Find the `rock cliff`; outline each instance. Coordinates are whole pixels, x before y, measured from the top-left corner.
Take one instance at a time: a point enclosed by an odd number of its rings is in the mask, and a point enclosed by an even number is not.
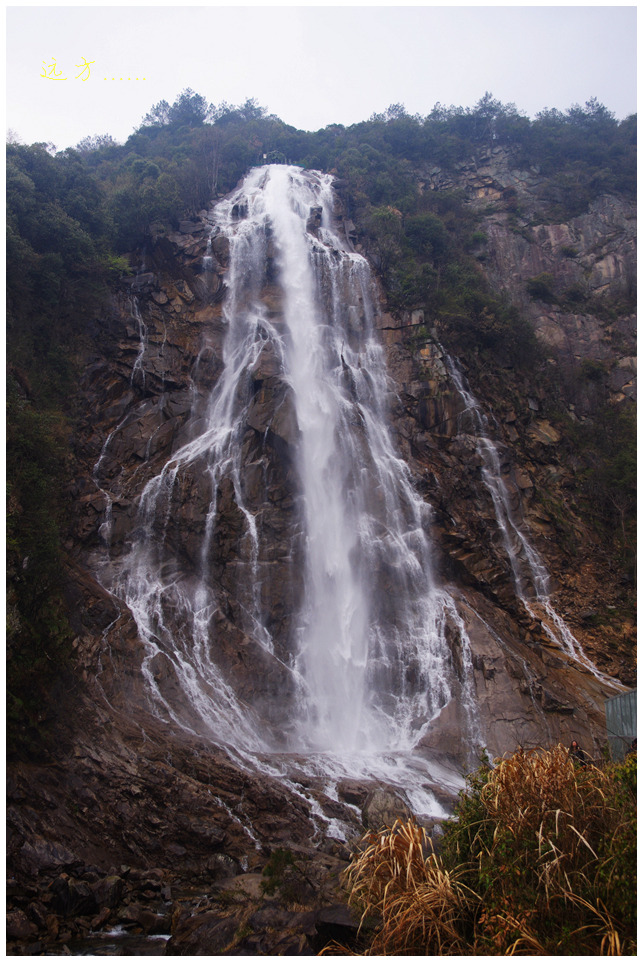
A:
[[[570,426],[591,422],[599,396],[614,408],[632,408],[636,400],[636,206],[619,196],[603,195],[591,203],[587,211],[560,224],[552,220],[551,183],[536,169],[515,169],[512,152],[499,147],[482,154],[453,174],[434,168],[425,172],[423,190],[462,190],[481,219],[477,259],[492,288],[515,304],[533,326],[547,361],[549,381],[504,369],[472,363],[470,373],[479,396],[496,421],[505,475],[511,475],[522,513],[554,579],[562,611],[595,663],[627,684],[635,684],[634,652],[635,636],[631,584],[614,573],[596,529],[588,522],[579,503],[579,463],[569,442],[564,442]],[[382,334],[388,346],[390,368],[402,390],[406,420],[407,455],[421,449],[431,434],[441,436],[443,450],[455,450],[448,477],[457,463],[458,485],[462,485],[465,453],[443,439],[456,435],[461,446],[463,433],[457,423],[458,405],[444,368],[434,322],[417,311],[398,320],[384,316]],[[433,481],[430,498],[446,510],[447,555],[460,566],[464,556],[470,573],[473,564],[489,573],[503,564],[488,557],[493,537],[474,537],[476,547],[471,554],[470,535],[491,512],[482,508],[475,470],[468,469],[475,488],[462,500],[465,516],[455,523],[448,505],[452,503],[454,484]],[[552,384],[560,387],[567,411],[563,421],[549,401]],[[467,545],[467,551],[456,550],[459,539]]]
[[[173,710],[164,718],[151,711],[141,666],[146,658],[131,610],[103,587],[106,568],[120,563],[138,536],[140,492],[200,430],[209,394],[223,370],[225,281],[230,253],[224,236],[211,238],[211,215],[206,210],[171,233],[158,229],[136,262],[137,272],[121,289],[91,334],[93,344],[78,398],[83,413],[76,438],[75,523],[68,540],[68,588],[77,659],[67,703],[75,706],[53,765],[16,771],[9,788],[10,850],[19,908],[32,919],[57,913],[52,894],[24,889],[24,879],[85,879],[95,895],[106,877],[130,878],[129,912],[138,895],[133,875],[154,869],[169,886],[171,874],[219,889],[238,876],[261,870],[276,847],[295,848],[306,871],[311,916],[280,921],[299,952],[310,951],[324,926],[320,907],[333,899],[332,885],[346,851],[322,833],[334,818],[359,835],[361,807],[375,784],[345,785],[332,794],[320,778],[294,784],[248,770],[235,753],[172,724],[172,714],[190,710],[163,653],[145,664]],[[482,412],[494,421],[494,442],[512,510],[551,575],[553,605],[599,673],[588,669],[547,630],[547,615],[521,603],[501,535],[492,490],[485,483],[480,437],[433,320],[419,312],[396,318],[382,304],[377,316],[391,380],[390,412],[392,436],[417,489],[432,508],[432,536],[440,578],[454,598],[471,644],[472,685],[477,709],[478,745],[463,745],[462,705],[449,701],[421,746],[454,773],[463,770],[473,749],[486,746],[491,754],[576,738],[597,755],[605,742],[603,702],[620,688],[600,672],[630,686],[634,682],[633,625],[619,610],[627,589],[611,579],[593,532],[584,524],[569,493],[573,475],[559,449],[560,427],[550,421],[540,385],[489,371],[470,370]],[[537,172],[513,170],[507,153],[493,152],[448,177],[439,169],[427,170],[423,190],[461,187],[484,212],[480,263],[492,285],[505,291],[531,321],[553,364],[566,371],[589,359],[603,364],[614,403],[634,403],[634,317],[599,311],[607,295],[627,298],[633,279],[635,219],[632,208],[619,198],[601,197],[587,212],[563,224],[535,223],[546,208]],[[250,373],[252,395],[240,454],[244,503],[264,538],[257,585],[249,582],[249,546],[234,484],[224,479],[218,492],[211,555],[211,575],[226,600],[215,613],[220,663],[242,700],[271,707],[288,698],[293,613],[302,592],[299,493],[293,455],[298,426],[274,348],[267,340]],[[168,506],[168,539],[186,573],[198,570],[201,532],[208,523],[204,471],[178,472]],[[247,597],[259,590],[268,629],[282,647],[270,658],[246,629]],[[262,280],[262,300],[273,318],[279,317],[281,292],[270,268]],[[217,936],[220,949],[232,941],[246,917],[241,909]],[[569,417],[584,418],[588,403],[585,387],[569,396]],[[458,776],[432,788],[447,806]],[[345,218],[339,190],[335,213],[351,243],[353,227]],[[461,676],[468,670],[455,636],[451,655]],[[189,939],[195,921],[176,918],[174,930]],[[220,906],[201,924],[222,927]],[[596,609],[614,614],[609,624],[596,625]],[[308,231],[319,227],[319,213],[312,209]],[[91,915],[109,903],[93,897]],[[252,945],[274,951],[270,940]],[[167,596],[168,610],[180,602]]]
[[[464,190],[471,206],[481,215],[481,229],[485,237],[478,251],[479,261],[492,286],[508,295],[531,322],[554,363],[565,365],[567,380],[574,366],[587,359],[605,363],[614,402],[635,397],[635,375],[636,205],[622,196],[602,195],[590,202],[587,210],[560,223],[560,208],[554,204],[551,179],[543,177],[537,168],[515,170],[512,152],[498,147],[479,156],[448,175],[436,168],[426,173],[423,190]],[[582,415],[584,398],[577,396],[572,400],[580,405]],[[541,285],[529,282],[541,278]]]

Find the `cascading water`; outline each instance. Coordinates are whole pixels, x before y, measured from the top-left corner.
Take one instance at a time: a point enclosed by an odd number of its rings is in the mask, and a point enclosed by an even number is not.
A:
[[[516,593],[527,611],[534,618],[538,618],[552,641],[586,669],[612,687],[622,687],[612,679],[600,672],[587,656],[562,617],[555,609],[552,603],[548,571],[535,548],[531,543],[512,505],[509,491],[503,479],[497,445],[490,436],[489,420],[469,388],[456,362],[447,353],[443,352],[447,370],[465,406],[465,413],[469,415],[478,453],[482,462],[481,475],[492,501],[498,527],[511,568]]]
[[[382,350],[374,337],[375,296],[366,260],[351,251],[334,230],[332,177],[282,166],[252,169],[240,188],[212,210],[213,235],[229,241],[229,257],[223,315],[226,328],[221,372],[205,405],[197,399],[200,426],[142,491],[132,549],[111,566],[106,585],[130,607],[145,649],[143,671],[155,709],[163,719],[208,735],[268,771],[289,772],[284,758],[298,756],[297,764],[327,778],[364,773],[404,785],[421,811],[440,810],[429,794],[418,790],[431,767],[412,753],[446,704],[457,698],[467,723],[462,742],[476,749],[470,649],[463,621],[450,594],[436,583],[427,533],[431,509],[414,491],[407,466],[395,453],[387,427],[388,385]],[[263,591],[275,551],[266,541],[263,517],[249,493],[249,473],[268,472],[263,460],[248,465],[249,425],[265,439],[270,433],[287,435],[294,473],[293,540],[286,550],[293,574],[293,612],[287,637],[279,637],[269,622]],[[273,692],[254,698],[251,687],[240,685],[220,642],[224,608],[234,610],[236,637],[252,650],[257,672],[279,679]],[[207,502],[198,554],[187,570],[180,556],[174,515],[185,490],[198,488]],[[238,550],[236,589],[222,591],[217,566],[222,501],[235,506]],[[257,423],[253,374],[267,360],[281,397],[269,423]]]
[[[147,345],[147,328],[141,316],[137,298],[132,295],[131,304],[131,316],[136,322],[139,339],[139,351],[132,370],[131,383],[134,384],[138,376],[143,387],[145,386],[145,373],[143,365],[143,360]]]

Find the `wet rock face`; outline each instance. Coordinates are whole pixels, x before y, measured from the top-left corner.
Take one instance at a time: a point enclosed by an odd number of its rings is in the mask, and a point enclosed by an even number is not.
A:
[[[469,606],[480,618],[464,615],[474,651],[473,664],[480,715],[487,716],[492,743],[508,751],[514,743],[529,744],[556,738],[571,725],[570,703],[565,694],[566,681],[558,678],[558,693],[552,701],[541,698],[553,670],[561,668],[560,659],[541,625],[526,616],[516,590],[490,492],[482,481],[483,467],[471,418],[444,369],[444,356],[437,342],[429,337],[421,353],[407,327],[393,328],[389,323],[384,331],[390,368],[404,387],[392,412],[397,445],[414,472],[419,487],[434,509],[433,528],[443,576],[463,589]],[[573,507],[568,493],[576,484],[574,470],[561,455],[559,430],[542,415],[545,399],[533,386],[509,401],[501,378],[489,376],[486,383],[487,397],[484,409],[494,414],[494,430],[500,470],[513,513],[523,519],[524,529],[548,567],[555,604],[596,665],[630,685],[634,683],[631,625],[592,632],[582,614],[585,603],[600,596],[602,606],[616,611],[622,598],[622,588],[604,561],[596,533],[588,529]],[[453,752],[461,725],[445,716],[441,720],[437,741]],[[594,732],[605,731],[599,709],[590,725]],[[572,694],[574,725],[582,713]],[[510,671],[505,665],[508,652],[512,652]],[[557,510],[557,504],[566,505],[563,517]],[[493,672],[481,666],[503,665]],[[570,690],[581,691],[574,681]],[[498,406],[489,406],[489,395]],[[514,720],[506,725],[503,716]]]
[[[155,242],[146,273],[137,276],[101,328],[101,352],[90,365],[84,388],[90,410],[77,440],[86,476],[78,481],[78,519],[73,548],[84,567],[103,563],[106,541],[115,564],[136,543],[140,495],[146,482],[164,470],[172,474],[172,456],[202,431],[212,388],[221,376],[225,327],[222,305],[230,259],[228,241],[219,234],[207,245],[208,226],[204,217]],[[225,476],[215,481],[204,456],[183,464],[174,478],[164,517],[165,565],[187,582],[206,564],[220,600],[211,617],[211,638],[216,639],[217,659],[232,683],[277,721],[289,691],[287,664],[294,651],[293,620],[302,595],[302,513],[295,458],[299,430],[289,384],[284,378],[278,348],[267,336],[236,400],[247,408],[236,444],[240,452],[237,481]],[[397,393],[390,414],[397,448],[410,466],[417,485],[434,509],[434,534],[442,577],[460,586],[468,605],[490,602],[488,628],[475,631],[485,652],[495,631],[510,646],[543,642],[543,632],[528,624],[517,598],[491,497],[481,478],[483,467],[470,414],[448,375],[448,361],[435,337],[418,343],[418,331],[426,331],[427,319],[420,310],[398,320],[382,313],[378,319]],[[522,288],[533,272],[559,270],[558,284],[572,283],[581,269],[598,292],[604,282],[619,284],[627,273],[631,228],[627,206],[604,198],[589,214],[567,225],[542,225],[529,242],[510,231],[500,215],[491,219],[488,230],[491,254],[485,268],[501,277],[514,297],[534,307]],[[513,510],[526,519],[551,561],[559,560],[551,520],[535,495],[546,474],[560,468],[556,458],[557,430],[540,414],[541,398],[527,396],[522,411],[503,410],[498,448],[500,465]],[[484,692],[480,691],[485,738],[495,745],[494,696],[506,702],[506,711],[530,717],[530,739],[537,742],[539,726],[552,729],[543,706],[519,685],[502,689],[499,670],[486,669]],[[521,177],[493,156],[487,165],[461,172],[470,193],[512,186],[534,197],[538,180],[531,174]],[[125,660],[119,670],[106,669],[104,679],[114,685],[122,667],[133,689],[139,684],[125,663],[143,658],[130,625],[127,638],[112,644],[112,655]],[[267,628],[276,643],[273,661],[251,641],[247,612],[259,596]],[[278,329],[282,298],[274,276],[257,280],[272,322]],[[176,697],[173,668],[161,655],[150,664],[155,680],[169,696]],[[251,512],[257,532],[256,548],[248,538],[245,511]],[[312,208],[307,228],[313,235],[319,226],[319,211]],[[516,457],[516,442],[526,443],[531,457]],[[474,666],[500,658],[475,652]],[[376,601],[384,613],[392,604],[385,591]],[[203,555],[204,533],[210,524],[214,532]],[[174,603],[171,590],[162,604],[168,615]],[[561,331],[566,317],[559,310],[554,320]],[[497,747],[509,747],[509,735],[497,738]],[[578,258],[564,255],[574,240]],[[539,306],[541,329],[549,316]],[[581,334],[573,349],[583,356]],[[543,664],[533,670],[542,683]],[[434,171],[433,187],[443,186]],[[562,695],[550,704],[566,704]],[[596,350],[591,336],[586,350]]]
[[[302,566],[298,557],[302,526],[297,475],[293,459],[298,430],[290,388],[285,381],[279,356],[270,340],[264,341],[236,403],[247,406],[247,417],[233,443],[239,448],[238,491],[230,475],[215,479],[206,455],[196,456],[174,473],[172,456],[202,433],[211,393],[221,375],[225,324],[220,307],[229,257],[227,238],[215,236],[207,259],[204,221],[157,240],[147,273],[138,275],[113,305],[112,313],[100,327],[101,354],[92,359],[83,388],[89,408],[78,441],[87,474],[74,485],[78,511],[73,550],[91,567],[102,554],[117,563],[136,545],[145,517],[140,508],[140,495],[149,479],[160,476],[168,491],[166,507],[153,522],[158,539],[159,559],[167,571],[176,570],[177,592],[206,565],[220,601],[208,629],[217,646],[216,658],[237,690],[277,718],[288,696],[289,680],[283,665],[292,655],[292,620],[300,602]],[[264,627],[276,640],[276,659],[270,660],[246,633],[251,627],[246,615],[258,596],[265,615]],[[154,679],[169,698],[179,697],[172,666],[161,654],[150,663]],[[125,648],[116,640],[111,652],[139,665],[143,654],[133,637]],[[268,281],[264,292],[275,324],[279,322],[281,293]],[[248,537],[247,520],[238,503],[240,497],[256,528],[256,546]],[[171,590],[163,600],[163,617],[169,617],[177,602]],[[208,525],[215,531],[209,542],[206,536]],[[110,666],[104,680],[115,680]]]

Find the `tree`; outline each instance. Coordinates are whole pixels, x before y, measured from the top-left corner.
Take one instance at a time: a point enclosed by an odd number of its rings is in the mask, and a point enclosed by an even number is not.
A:
[[[197,94],[187,87],[177,98],[168,113],[168,123],[177,127],[186,126],[191,127],[203,125],[208,118],[211,108],[203,96]]]
[[[415,254],[436,264],[445,260],[450,247],[448,234],[441,219],[430,213],[423,213],[407,217],[404,224],[404,233],[412,249]]]
[[[170,105],[166,100],[162,100],[154,106],[144,117],[141,123],[141,127],[151,126],[153,127],[162,126],[166,126],[169,122]]]
[[[109,133],[100,135],[88,136],[82,139],[76,146],[77,151],[84,154],[94,151],[103,150],[107,148],[117,148],[119,145]]]
[[[400,212],[389,206],[373,208],[366,224],[367,240],[370,255],[380,273],[386,275],[400,251],[400,243],[402,236],[402,216]]]
[[[617,123],[614,114],[610,111],[594,97],[586,102],[583,109],[575,103],[568,111],[568,117],[570,122],[574,125],[588,131],[613,129]]]

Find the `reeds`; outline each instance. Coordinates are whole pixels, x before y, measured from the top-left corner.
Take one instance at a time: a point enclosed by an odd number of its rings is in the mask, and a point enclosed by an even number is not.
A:
[[[512,862],[508,865],[520,874],[521,866],[536,871],[535,888],[547,897],[553,892],[566,890],[570,876],[597,860],[596,847],[609,819],[609,805],[607,799],[607,776],[597,768],[578,768],[564,748],[559,747],[546,752],[518,752],[499,761],[480,795],[488,823],[493,826],[492,847],[497,846]]]
[[[423,954],[462,954],[465,943],[462,932],[462,923],[470,913],[470,903],[477,900],[476,895],[460,883],[458,870],[446,870],[434,852],[425,830],[414,822],[397,820],[392,828],[365,836],[366,847],[355,857],[346,874],[350,890],[350,901],[362,909],[360,928],[373,925],[373,937],[367,955]]]
[[[605,771],[592,766],[578,768],[562,746],[546,751],[516,752],[473,774],[443,840],[440,856],[436,855],[424,829],[411,820],[366,836],[345,875],[351,901],[361,913],[360,932],[369,945],[361,955],[433,954],[526,955],[635,954],[636,948],[636,757]],[[326,953],[354,954],[335,946]]]
[[[470,855],[475,861],[476,887],[486,904],[478,919],[476,934],[478,950],[509,953],[548,954],[575,953],[582,945],[587,953],[614,951],[622,946],[616,929],[629,930],[625,915],[618,906],[618,895],[611,882],[612,843],[622,829],[622,817],[612,775],[593,766],[578,767],[562,745],[550,750],[519,751],[496,762],[477,792],[476,829],[464,819],[453,830],[455,836],[464,831],[470,843]],[[610,913],[604,908],[607,903],[614,907]]]

